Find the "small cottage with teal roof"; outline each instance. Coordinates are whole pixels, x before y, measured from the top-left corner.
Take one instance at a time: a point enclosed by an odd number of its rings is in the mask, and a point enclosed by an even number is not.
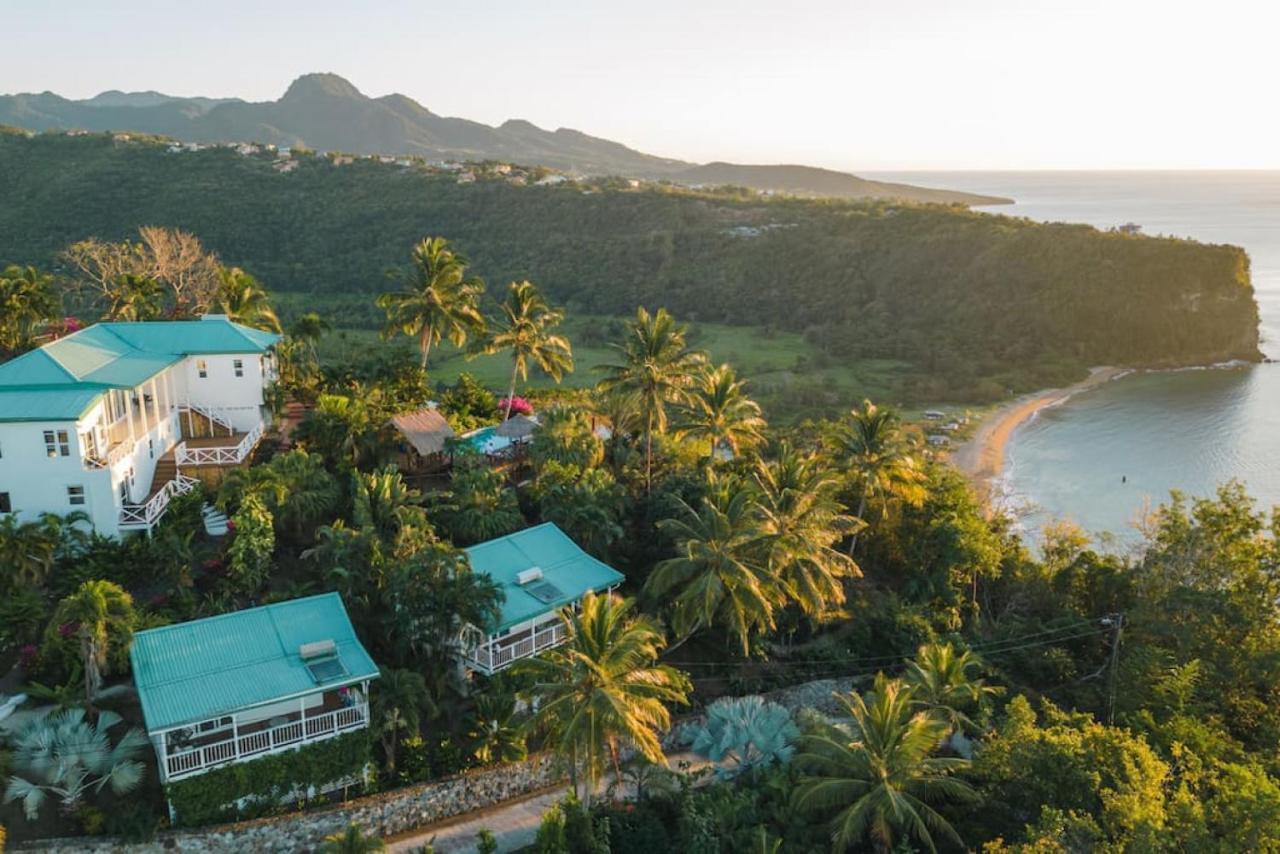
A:
[[[474,669],[489,676],[517,661],[563,643],[568,635],[559,614],[563,608],[576,606],[589,591],[599,593],[614,589],[625,579],[622,574],[585,552],[554,524],[545,523],[465,549],[473,571],[487,576],[497,584],[504,596],[499,619],[492,625],[472,628],[472,642],[466,664]]]
[[[130,648],[131,667],[148,735],[155,749],[161,782],[168,783],[221,767],[295,749],[369,726],[369,684],[380,675],[377,667],[356,636],[339,594],[327,593],[137,632]]]

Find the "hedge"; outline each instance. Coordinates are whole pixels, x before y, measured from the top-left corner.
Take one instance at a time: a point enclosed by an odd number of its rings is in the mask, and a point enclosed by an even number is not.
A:
[[[166,794],[175,814],[175,825],[191,826],[240,820],[283,811],[282,799],[299,791],[306,795],[309,788],[319,788],[361,774],[370,760],[371,741],[368,730],[360,730],[328,740],[307,745],[293,751],[265,756],[248,762],[229,765],[198,776],[167,784]]]

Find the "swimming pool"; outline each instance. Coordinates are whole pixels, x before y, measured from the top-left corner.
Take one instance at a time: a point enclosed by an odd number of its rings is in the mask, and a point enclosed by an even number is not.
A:
[[[460,437],[462,443],[479,453],[490,455],[499,453],[509,448],[513,443],[512,438],[496,435],[497,426],[488,426],[467,433]]]

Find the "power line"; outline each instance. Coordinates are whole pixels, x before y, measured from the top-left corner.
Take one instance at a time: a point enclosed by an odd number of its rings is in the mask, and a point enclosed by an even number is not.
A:
[[[985,656],[998,655],[1023,649],[1065,642],[1070,640],[1098,635],[1112,631],[1112,627],[1092,619],[1025,635],[973,644],[968,647],[971,651]],[[909,660],[911,655],[891,655],[887,656],[813,659],[780,659],[760,663],[769,667],[788,667],[891,664]],[[729,666],[752,663],[744,660],[727,660],[705,661],[668,661],[664,663],[679,667]],[[1021,643],[1035,638],[1042,638],[1039,642]],[[1086,626],[1093,627],[1088,631],[1076,631]]]

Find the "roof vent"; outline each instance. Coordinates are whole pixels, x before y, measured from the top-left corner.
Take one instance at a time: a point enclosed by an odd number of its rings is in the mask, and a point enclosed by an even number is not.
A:
[[[333,655],[336,653],[336,646],[335,641],[330,639],[315,642],[303,644],[299,647],[299,654],[304,661]]]
[[[523,586],[543,578],[543,572],[541,568],[537,566],[524,570],[517,574],[516,581],[518,585]]]

